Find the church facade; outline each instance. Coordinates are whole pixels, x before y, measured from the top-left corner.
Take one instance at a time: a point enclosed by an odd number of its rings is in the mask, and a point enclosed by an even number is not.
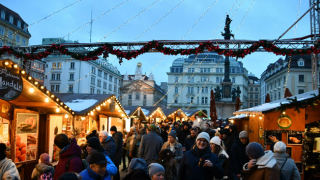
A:
[[[167,104],[167,97],[165,96],[166,92],[154,81],[154,77],[152,73],[150,73],[149,77],[145,75],[142,74],[142,63],[139,62],[137,65],[136,70],[134,75],[122,75],[123,79],[121,88],[120,89],[122,99],[121,100],[121,104],[124,106],[152,106],[156,104],[157,107],[160,107],[165,108]]]

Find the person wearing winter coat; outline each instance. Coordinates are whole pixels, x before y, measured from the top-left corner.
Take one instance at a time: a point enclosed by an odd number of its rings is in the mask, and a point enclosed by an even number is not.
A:
[[[175,164],[174,153],[169,149],[162,149],[159,154],[159,161],[158,163],[162,165],[164,167],[165,171],[165,175],[164,179],[167,180],[177,180],[178,178],[177,172]]]
[[[218,156],[220,164],[224,170],[224,176],[228,176],[228,170],[229,160],[229,156],[223,148],[222,146],[222,142],[220,138],[216,136],[210,140],[210,146],[212,153],[216,154]]]
[[[175,167],[175,168],[178,172],[180,165],[180,164],[183,154],[182,146],[181,144],[177,142],[176,137],[176,132],[173,130],[172,129],[168,135],[168,141],[164,143],[161,150],[166,149],[168,149],[172,151],[174,155]]]
[[[109,133],[105,131],[101,131],[99,134],[99,139],[101,144],[105,151],[107,151],[108,155],[111,159],[113,162],[114,160],[115,155],[116,151],[116,148],[115,141],[112,137],[107,134]]]
[[[157,127],[153,124],[151,124],[148,128],[149,133],[143,136],[141,140],[139,151],[139,158],[143,158],[149,164],[153,162],[156,162],[159,158],[159,156],[158,155],[163,145],[163,141],[161,137],[156,134],[156,131]]]
[[[18,171],[14,162],[13,163],[11,159],[6,158],[6,150],[7,148],[5,144],[4,143],[0,143],[0,179],[3,180],[11,179],[16,180],[20,180],[19,172]]]
[[[125,180],[151,180],[151,179],[148,174],[148,165],[144,159],[140,158],[133,158],[130,163],[128,169],[128,174],[122,179]]]
[[[211,180],[214,178],[220,179],[223,178],[224,171],[219,161],[218,156],[211,152],[209,144],[210,140],[209,137],[209,133],[203,132],[197,136],[196,143],[193,148],[185,153],[181,161],[180,166],[178,177],[179,180]]]
[[[244,164],[250,161],[250,158],[247,156],[246,151],[246,146],[248,145],[249,141],[248,137],[249,137],[247,132],[245,131],[241,131],[239,134],[239,138],[240,140],[235,141],[235,142],[232,146],[231,151],[230,166],[234,166],[232,168],[232,172],[230,173],[229,174],[235,178],[233,179],[239,179],[243,176],[242,169]]]
[[[272,151],[268,150],[269,151],[264,151],[262,146],[258,143],[254,142],[247,144],[246,151],[246,153],[251,160],[243,166],[243,169],[246,174],[246,180],[276,180],[280,179],[280,173],[279,168],[278,168],[276,159],[272,156],[274,155]]]
[[[231,148],[235,141],[236,142],[238,139],[239,141],[239,133],[237,131],[237,126],[235,125],[230,125],[229,128],[230,135],[229,136],[226,140],[226,145],[227,153],[230,154],[231,154]]]
[[[276,159],[278,168],[280,169],[280,172],[285,179],[286,180],[291,180],[289,179],[296,180],[301,180],[301,177],[298,169],[296,165],[294,160],[289,157],[286,152],[286,145],[284,142],[280,141],[279,141],[275,143],[274,148],[274,158]]]
[[[109,163],[104,154],[100,152],[92,152],[88,160],[89,166],[79,174],[85,180],[111,180],[111,177],[107,170],[106,170],[108,166],[107,163]],[[91,137],[89,140],[92,139]],[[95,138],[94,136],[93,138]]]
[[[79,174],[72,172],[67,172],[63,174],[59,177],[59,179],[57,180],[82,180],[82,178]]]
[[[150,175],[151,180],[164,180],[165,178],[165,170],[163,166],[161,164],[157,163],[151,163],[148,167],[149,177]]]
[[[183,145],[183,151],[185,152],[191,150],[194,145],[196,141],[197,136],[198,134],[196,128],[191,128],[190,133],[185,140],[184,144]]]
[[[166,142],[168,137],[169,127],[170,126],[162,126],[160,137],[161,136],[163,140],[163,142]]]
[[[114,159],[114,163],[117,168],[117,174],[113,176],[114,180],[120,180],[119,165],[121,164],[121,160],[123,151],[123,134],[121,132],[117,132],[117,130],[116,126],[112,126],[110,129],[110,133],[111,133],[113,138],[115,141],[116,151]]]
[[[190,131],[189,127],[190,127],[188,123],[189,122],[184,121],[182,125],[183,129],[183,130],[180,131],[178,135],[177,133],[178,141],[182,144],[186,143],[185,142],[185,138],[186,139],[189,134],[190,136]]]
[[[50,162],[50,156],[48,154],[44,153],[40,155],[39,164],[36,165],[33,171],[31,176],[31,180],[37,180],[41,175],[42,174],[46,173],[46,174],[51,176],[53,178],[55,170],[54,171],[54,167],[49,164]]]
[[[141,141],[143,135],[145,135],[146,131],[144,128],[141,128],[139,131],[139,132],[133,143],[132,151],[131,152],[132,158],[138,158],[139,156],[139,149]]]
[[[132,158],[129,155],[129,154],[132,150],[133,146],[133,142],[136,137],[136,129],[134,126],[130,128],[130,132],[127,135],[124,142],[123,149],[123,169],[120,171],[125,171],[127,168],[126,163],[126,159],[125,157],[127,156],[129,161],[128,164],[130,163]]]
[[[70,142],[67,135],[65,134],[57,134],[54,140],[54,144],[62,150],[59,153],[60,158],[57,165],[55,169],[54,179],[58,179],[60,176],[66,172],[73,172],[80,173],[83,169],[81,157],[81,149],[77,144],[77,143],[76,139],[72,139],[70,144]],[[66,169],[67,163],[70,157],[71,157],[74,156],[69,162],[69,167],[70,168]]]
[[[89,164],[90,166],[89,160],[92,153],[99,152],[103,154],[107,160],[107,167],[106,169],[109,175],[111,176],[116,175],[118,170],[117,169],[116,167],[109,156],[108,155],[108,154],[103,148],[100,143],[99,139],[95,137],[93,137],[87,140],[87,150],[89,154],[87,158],[86,159],[87,164]]]

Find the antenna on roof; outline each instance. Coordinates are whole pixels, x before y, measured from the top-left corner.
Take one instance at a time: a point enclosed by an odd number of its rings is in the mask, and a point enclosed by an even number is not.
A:
[[[90,42],[91,44],[91,40],[92,30],[92,9],[91,11],[91,16],[90,29]]]

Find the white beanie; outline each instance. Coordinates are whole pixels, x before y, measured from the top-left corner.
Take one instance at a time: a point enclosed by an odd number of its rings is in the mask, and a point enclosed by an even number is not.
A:
[[[276,144],[275,142],[274,148],[274,152],[285,153],[286,151],[286,144],[284,142],[280,141],[279,140]]]
[[[249,138],[247,131],[241,131],[239,134],[239,139],[244,138]]]
[[[213,137],[210,141],[210,143],[211,143],[221,146],[221,139],[217,136]]]
[[[206,132],[202,132],[198,135],[196,140],[201,139],[199,138],[203,138],[206,139],[209,144],[210,140],[210,137],[208,133]]]

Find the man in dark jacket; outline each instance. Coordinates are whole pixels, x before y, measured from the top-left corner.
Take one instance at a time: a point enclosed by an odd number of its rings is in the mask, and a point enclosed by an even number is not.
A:
[[[237,130],[237,126],[235,125],[230,125],[229,129],[230,133],[229,137],[227,138],[226,143],[227,154],[231,154],[231,148],[234,142],[238,140],[239,140],[239,134]]]
[[[114,164],[116,165],[117,169],[117,174],[113,176],[114,180],[120,180],[119,167],[119,166],[121,163],[122,156],[123,150],[123,134],[121,132],[117,132],[117,128],[114,126],[113,125],[110,129],[110,132],[115,141],[116,151],[114,159]]]
[[[151,180],[151,179],[148,174],[148,165],[144,159],[140,158],[135,158],[133,159],[132,159],[129,165],[128,172],[128,174],[122,179],[125,180]]]
[[[178,138],[178,142],[179,140],[180,144],[184,144],[185,143],[185,139],[186,139],[189,134],[190,136],[190,129],[189,131],[190,126],[189,126],[188,122],[184,121],[183,124],[183,130],[181,130],[177,136]]]
[[[76,139],[73,139],[70,144],[67,134],[59,134],[54,138],[54,143],[57,147],[61,149],[60,154],[60,158],[57,165],[55,169],[54,179],[58,179],[60,176],[66,172],[73,172],[80,173],[83,169],[82,165],[82,161],[80,157],[81,155],[81,149],[77,144],[77,143]],[[70,157],[72,157],[73,156],[77,156],[72,158],[69,162],[69,167],[67,171],[66,170],[67,163]]]
[[[189,151],[194,146],[195,142],[196,139],[198,134],[196,128],[191,128],[190,132],[192,133],[188,136],[187,137],[185,140],[185,142],[183,146],[183,151],[186,152],[184,151]]]
[[[153,162],[156,162],[159,158],[159,156],[158,155],[163,145],[163,141],[161,137],[156,134],[156,131],[157,127],[153,124],[152,124],[148,127],[149,129],[149,133],[143,136],[141,140],[139,151],[139,158],[143,158],[149,164]]]
[[[107,135],[109,134],[105,131],[101,131],[99,134],[99,139],[101,144],[105,151],[107,151],[108,155],[111,159],[113,161],[114,161],[115,153],[116,153],[116,149],[115,140],[114,141],[113,137]]]
[[[177,122],[174,122],[173,124],[175,128],[175,130],[177,134],[181,131],[180,126],[181,125]]]
[[[222,179],[224,174],[224,170],[220,164],[218,156],[211,152],[209,145],[210,140],[209,138],[209,134],[205,132],[201,132],[197,137],[196,141],[196,145],[189,151],[185,153],[180,164],[179,172],[178,177],[179,180],[212,180],[214,177],[218,179]]]
[[[244,164],[250,161],[250,160],[246,153],[246,148],[249,142],[249,137],[247,132],[245,131],[241,131],[239,135],[239,139],[241,140],[237,140],[232,146],[231,150],[230,159],[231,163],[228,164],[231,166],[233,165],[233,173],[229,173],[229,177],[232,174],[234,179],[239,179],[244,176],[243,175],[242,171],[243,167]]]

